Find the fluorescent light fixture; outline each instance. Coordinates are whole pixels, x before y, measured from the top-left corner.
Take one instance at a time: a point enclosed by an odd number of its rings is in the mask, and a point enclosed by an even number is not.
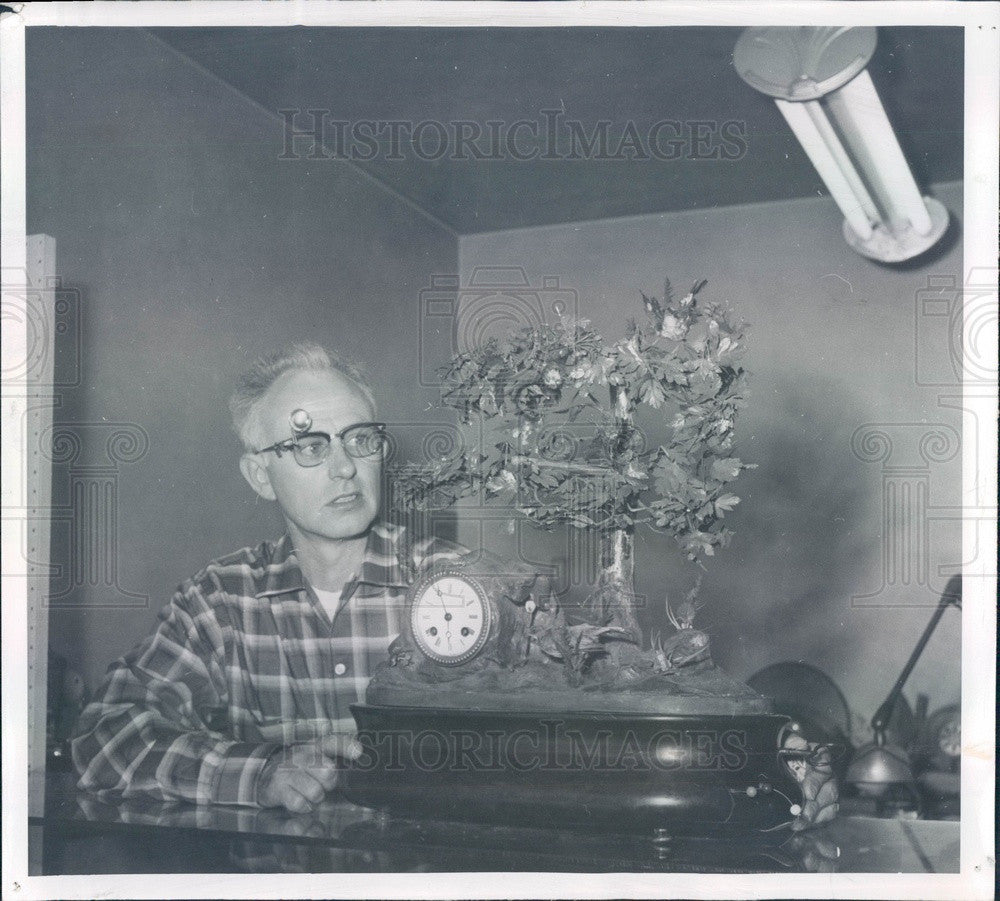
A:
[[[763,27],[745,29],[734,49],[734,65],[742,79],[773,99],[845,217],[843,233],[850,246],[863,255],[884,262],[898,262],[918,256],[936,243],[948,228],[948,211],[937,200],[921,195],[867,69],[878,39],[875,27]]]

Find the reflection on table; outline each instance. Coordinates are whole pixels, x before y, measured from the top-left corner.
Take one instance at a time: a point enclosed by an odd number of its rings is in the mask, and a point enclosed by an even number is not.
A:
[[[355,805],[333,794],[310,814],[233,807],[199,806],[133,798],[110,804],[75,789],[72,774],[49,774],[45,816],[29,821],[39,873],[240,872],[416,872],[485,871],[640,872],[958,872],[958,823],[845,816],[820,829],[793,835],[785,829],[772,834],[720,838],[671,835],[660,832],[637,834],[569,831],[552,824],[528,826],[449,822],[402,817]]]

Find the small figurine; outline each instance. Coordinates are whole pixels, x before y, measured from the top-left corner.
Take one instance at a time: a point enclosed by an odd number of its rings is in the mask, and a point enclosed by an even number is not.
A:
[[[582,623],[567,627],[566,633],[569,645],[569,656],[565,661],[576,674],[580,674],[591,657],[597,655],[605,653],[603,642],[610,639],[625,640],[631,640],[631,635],[629,631],[616,626],[599,626],[589,623]]]
[[[403,640],[401,636],[397,636],[388,647],[389,665],[393,667],[399,666],[404,667],[411,666],[413,662],[412,653],[412,648]]]
[[[654,634],[651,641],[654,658],[653,670],[659,674],[671,674],[683,667],[710,660],[709,637],[705,632],[694,628],[694,621],[699,605],[695,602],[703,579],[699,573],[692,589],[686,594],[684,602],[677,607],[676,612],[671,606],[668,594],[664,601],[668,619],[676,630],[676,634],[665,640],[661,640],[659,633]]]
[[[538,649],[549,658],[560,661],[564,664],[567,677],[571,684],[578,684],[585,667],[592,657],[605,653],[604,642],[608,640],[633,641],[631,632],[614,625],[589,623],[567,624],[564,614],[552,595],[548,595],[537,602],[533,598],[526,603],[525,609],[530,618],[530,635]]]
[[[539,648],[549,657],[563,662],[569,684],[578,684],[587,664],[592,657],[605,653],[604,641],[611,639],[631,641],[631,633],[619,627],[607,625],[603,626],[590,623],[581,623],[572,625],[563,625],[562,629],[555,629],[544,635],[540,635]]]
[[[707,633],[690,627],[682,629],[665,641],[661,641],[658,633],[653,639],[653,647],[655,658],[654,671],[661,674],[675,673],[683,667],[710,660],[709,639]]]
[[[656,297],[648,296],[641,294],[644,307],[652,322],[656,331],[659,332],[663,325],[665,311]]]
[[[678,606],[676,613],[671,607],[668,594],[665,600],[666,613],[671,624],[679,631],[693,628],[694,619],[700,605],[697,604],[696,599],[700,589],[703,574],[699,573],[693,587],[686,595],[684,603]]]
[[[512,661],[514,666],[522,666],[527,662],[530,652],[532,633],[534,622],[535,614],[539,607],[532,592],[536,579],[525,585],[527,592],[526,598],[522,595],[508,596],[512,603],[523,607],[523,615],[516,617],[514,630],[510,640]]]
[[[533,608],[529,611],[526,604],[525,609],[530,620],[529,633],[531,644],[548,657],[561,660],[566,646],[564,637],[566,628],[565,615],[554,597],[550,596],[541,603],[532,600]]]
[[[792,823],[792,831],[800,831],[833,819],[837,816],[839,809],[839,788],[833,768],[833,756],[828,746],[808,741],[799,732],[791,732],[785,737],[782,745],[787,766],[800,786],[803,794],[803,802]]]

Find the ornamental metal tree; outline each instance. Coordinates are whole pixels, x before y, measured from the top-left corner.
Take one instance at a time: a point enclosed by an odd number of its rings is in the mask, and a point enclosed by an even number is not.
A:
[[[607,343],[586,321],[564,317],[558,325],[525,329],[457,355],[444,370],[443,404],[458,410],[464,423],[480,422],[482,439],[470,452],[429,465],[409,464],[395,472],[396,499],[406,509],[442,508],[475,493],[512,506],[529,521],[545,529],[561,525],[600,533],[599,575],[589,601],[602,624],[619,626],[643,643],[634,606],[634,533],[640,524],[671,534],[688,560],[703,568],[703,558],[729,542],[731,534],[721,520],[740,501],[728,486],[749,465],[732,455],[734,421],[743,401],[744,325],[732,322],[725,308],[698,297],[706,282],[701,281],[677,302],[667,281],[663,299],[642,295],[647,320],[641,325],[629,319],[624,339]],[[668,437],[650,448],[634,417],[642,406],[654,411]]]

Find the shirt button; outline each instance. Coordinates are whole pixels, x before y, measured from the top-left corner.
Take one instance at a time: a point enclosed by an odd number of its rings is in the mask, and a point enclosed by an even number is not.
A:
[[[337,663],[334,668],[335,675],[343,675],[346,673],[347,669],[346,665],[343,663]]]

